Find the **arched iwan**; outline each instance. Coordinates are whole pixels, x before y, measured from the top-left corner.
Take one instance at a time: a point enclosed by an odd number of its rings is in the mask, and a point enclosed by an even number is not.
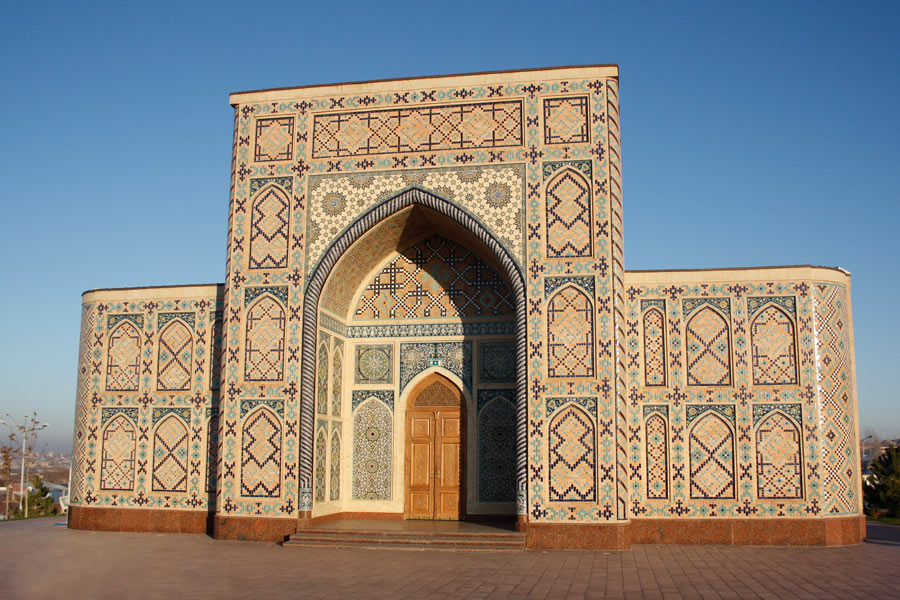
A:
[[[304,296],[301,385],[300,466],[300,511],[307,511],[312,508],[303,501],[303,497],[310,497],[313,465],[313,425],[314,411],[316,335],[319,297],[331,271],[344,252],[373,226],[407,207],[418,205],[428,208],[454,221],[475,235],[498,260],[511,284],[515,298],[516,314],[516,461],[518,511],[523,514],[528,506],[526,501],[527,461],[526,432],[527,409],[526,332],[526,301],[523,275],[512,256],[494,236],[474,217],[453,203],[418,189],[411,189],[381,203],[360,217],[333,242],[326,254],[311,273]]]

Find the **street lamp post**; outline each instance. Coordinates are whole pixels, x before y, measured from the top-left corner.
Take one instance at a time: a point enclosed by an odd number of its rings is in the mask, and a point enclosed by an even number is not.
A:
[[[22,447],[20,477],[20,510],[24,510],[24,516],[27,520],[28,514],[28,506],[27,497],[24,484],[25,480],[25,472],[27,460],[26,449],[26,444],[29,434],[33,435],[38,431],[45,429],[50,425],[46,422],[39,425],[35,418],[30,427],[28,425],[28,415],[24,417],[24,425],[18,425],[12,417],[7,413],[7,417],[12,421],[15,428],[21,432],[22,436]],[[11,425],[0,419],[0,423],[12,427]]]

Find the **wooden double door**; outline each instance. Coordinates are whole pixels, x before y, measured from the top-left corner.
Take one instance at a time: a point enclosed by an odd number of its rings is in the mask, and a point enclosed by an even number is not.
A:
[[[459,388],[448,379],[440,374],[433,374],[421,382],[411,393],[406,414],[406,485],[405,510],[407,519],[448,520],[461,520],[465,518],[465,405]]]

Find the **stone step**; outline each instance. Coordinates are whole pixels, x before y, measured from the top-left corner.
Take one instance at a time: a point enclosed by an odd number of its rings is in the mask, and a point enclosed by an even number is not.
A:
[[[525,540],[524,532],[508,531],[458,531],[400,530],[379,529],[375,530],[365,529],[336,529],[320,527],[321,528],[306,528],[298,529],[294,535],[358,535],[392,537],[421,538],[477,538],[496,539]]]
[[[499,532],[495,533],[410,531],[362,530],[317,529],[301,529],[282,544],[286,547],[316,547],[384,549],[486,551],[521,551],[525,549],[525,535],[518,532]]]

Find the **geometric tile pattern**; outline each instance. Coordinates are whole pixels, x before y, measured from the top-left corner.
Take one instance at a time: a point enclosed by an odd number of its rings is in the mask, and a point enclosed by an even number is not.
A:
[[[479,379],[481,383],[514,383],[516,378],[515,363],[515,342],[484,342],[479,344]]]
[[[586,295],[577,288],[571,285],[564,287],[551,298],[547,306],[547,317],[548,371],[549,377],[592,377],[594,373],[593,357],[594,353],[593,342],[593,305]]]
[[[159,342],[157,389],[161,391],[184,391],[190,389],[190,380],[192,364],[192,333],[182,321],[172,321],[160,335]]]
[[[355,412],[353,426],[354,437],[353,446],[353,478],[352,495],[354,499],[391,500],[392,468],[392,417],[390,409],[376,399],[371,398],[360,405]]]
[[[219,390],[220,386],[223,357],[223,313],[219,311],[215,311],[210,314],[212,323],[209,364],[210,380],[209,385],[211,390]]]
[[[410,381],[420,373],[434,366],[438,366],[451,372],[461,379],[466,390],[472,390],[472,372],[473,366],[471,341],[400,343],[400,374],[399,391],[402,392]]]
[[[323,415],[327,414],[328,404],[328,379],[329,375],[328,368],[328,359],[327,342],[320,344],[317,365],[317,414]]]
[[[440,150],[461,150],[521,146],[523,142],[522,102],[517,100],[379,110],[315,115],[313,123],[312,152],[313,158],[349,157],[382,154],[429,152]]]
[[[393,369],[393,344],[383,344],[379,345],[356,345],[356,360],[355,383],[380,383],[388,384],[392,383]]]
[[[570,167],[560,170],[546,185],[546,250],[548,258],[588,257],[592,255],[591,232],[591,208],[590,183],[578,172]]]
[[[218,456],[219,420],[218,412],[210,415],[207,427],[206,482],[206,492],[216,492]]]
[[[480,221],[520,265],[524,260],[525,246],[524,221],[526,167],[521,164],[505,165],[487,165],[470,168],[446,168],[420,169],[413,172],[378,172],[362,175],[355,173],[335,175],[318,175],[311,177],[305,238],[308,245],[305,267],[307,274],[316,266],[350,222],[385,200],[399,195],[412,186],[453,202],[457,207],[477,213]],[[395,250],[405,228],[396,230],[393,219],[388,219],[369,243],[365,235],[358,241],[376,256],[380,256],[388,239],[387,247]],[[358,279],[370,272],[376,265],[360,258],[352,271],[357,275],[347,280],[358,283]]]
[[[265,407],[252,413],[245,419],[242,431],[241,462],[241,496],[278,498],[281,493],[281,464],[282,440],[280,420],[277,415]]]
[[[326,497],[326,462],[328,458],[326,448],[326,429],[323,427],[318,430],[316,438],[315,449],[315,465],[314,496],[316,502],[323,502]]]
[[[134,486],[135,464],[135,447],[136,437],[134,427],[126,417],[119,415],[112,419],[106,427],[103,434],[102,453],[101,480],[100,488],[104,490],[132,490]]]
[[[140,365],[141,337],[137,328],[128,321],[121,321],[120,325],[110,334],[109,339],[106,378],[106,389],[110,391],[137,391]]]
[[[824,509],[827,514],[851,513],[859,510],[858,458],[854,448],[855,430],[856,425],[853,412],[849,324],[849,314],[845,287],[834,285],[814,284],[814,295],[816,318],[816,337],[821,341],[817,346],[818,394],[821,399],[821,433],[823,437],[822,452],[825,474],[823,482]]]
[[[153,491],[178,492],[185,492],[187,488],[188,464],[188,435],[187,428],[180,419],[174,416],[168,416],[158,425],[154,434],[154,438],[152,487]]]
[[[330,500],[340,500],[340,485],[341,463],[341,438],[339,430],[335,429],[332,433],[331,437],[330,458]]]
[[[734,499],[735,494],[734,438],[731,430],[722,418],[713,412],[708,412],[697,421],[690,430],[690,486],[692,499]]]
[[[545,145],[584,143],[589,141],[588,124],[588,96],[570,96],[558,98],[551,98],[543,100],[544,114],[544,131]]]
[[[254,160],[258,162],[292,160],[294,117],[280,117],[278,118],[261,118],[256,121],[255,149]]]
[[[773,304],[766,307],[754,317],[750,327],[751,335],[753,375],[753,383],[759,385],[796,385],[797,376],[793,322],[783,310]]]
[[[802,497],[802,469],[800,432],[796,425],[781,411],[773,411],[757,426],[756,437],[757,489],[759,498],[776,499],[798,499]]]
[[[512,315],[514,311],[514,299],[501,277],[478,257],[461,246],[439,236],[433,236],[405,250],[379,272],[364,290],[354,314],[355,318],[372,319],[396,319],[411,318]]]
[[[513,502],[516,498],[515,445],[515,390],[479,390],[479,406],[484,395],[491,398],[479,409],[478,418],[478,499],[482,502]]]
[[[549,500],[557,502],[579,502],[596,500],[595,468],[596,463],[595,430],[591,418],[579,408],[569,405],[556,414],[549,426],[549,467],[550,473]]]
[[[661,310],[652,308],[643,315],[644,367],[645,386],[665,386],[665,319]]]
[[[652,414],[647,420],[645,425],[646,437],[646,463],[647,485],[647,498],[652,499],[668,499],[668,462],[666,422],[660,414]]]
[[[343,346],[336,339],[336,344],[332,361],[332,387],[331,392],[332,396],[331,413],[333,417],[340,417],[342,410],[342,380],[343,376],[342,361],[342,350]]]
[[[245,381],[282,381],[283,371],[285,324],[285,312],[276,300],[269,296],[263,296],[247,312],[246,319]]]
[[[287,193],[278,185],[270,184],[262,189],[253,200],[250,234],[249,269],[264,269],[285,268],[287,264],[290,203]]]
[[[694,314],[686,323],[687,375],[688,385],[696,386],[703,385],[731,385],[729,329],[726,320],[715,310],[706,306]]]

